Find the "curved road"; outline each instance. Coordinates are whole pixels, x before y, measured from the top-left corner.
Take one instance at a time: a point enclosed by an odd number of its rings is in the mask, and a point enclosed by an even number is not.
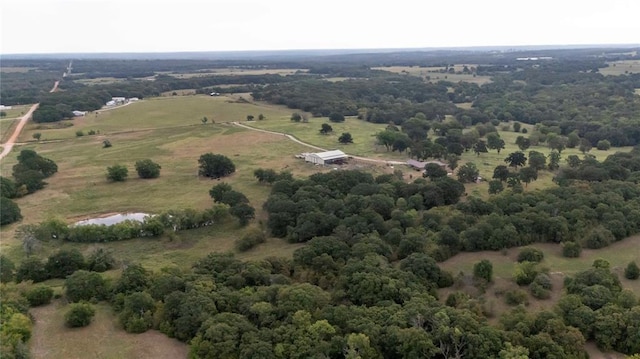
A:
[[[238,122],[232,122],[233,125],[260,132],[273,134],[286,137],[291,140],[297,143],[307,147],[322,151],[327,151],[329,150],[307,143],[302,141],[289,134],[278,132],[260,129],[242,124]],[[384,164],[402,165],[406,165],[406,162],[391,160],[383,160],[371,158],[355,156],[348,156],[357,160],[370,162]]]
[[[20,120],[13,133],[6,143],[3,145],[3,149],[0,155],[0,160],[10,153],[17,139],[25,125],[39,105],[39,103],[33,105],[29,110]]]

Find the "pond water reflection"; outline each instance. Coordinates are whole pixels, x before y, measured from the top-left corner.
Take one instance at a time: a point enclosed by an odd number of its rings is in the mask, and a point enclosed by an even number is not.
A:
[[[146,217],[151,216],[146,213],[124,213],[120,214],[111,215],[106,217],[93,218],[80,221],[76,222],[74,225],[78,226],[95,224],[100,225],[104,225],[108,226],[112,225],[128,220],[143,222]]]

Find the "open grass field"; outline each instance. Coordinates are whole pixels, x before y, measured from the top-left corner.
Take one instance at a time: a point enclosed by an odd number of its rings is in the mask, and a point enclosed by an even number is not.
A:
[[[381,146],[376,145],[376,141],[375,134],[385,129],[386,124],[376,124],[360,120],[354,117],[347,117],[343,123],[332,123],[325,117],[309,117],[308,123],[297,123],[290,120],[291,112],[286,115],[261,121],[243,122],[245,124],[257,128],[290,134],[303,141],[330,150],[339,149],[351,155],[363,156],[384,159],[405,160],[409,157],[405,154],[400,154],[396,152],[388,152]],[[353,144],[342,144],[338,142],[338,139],[344,131],[350,133],[353,138]],[[323,123],[327,123],[332,126],[333,132],[327,135],[323,135],[319,131]],[[305,152],[314,152],[312,149]]]
[[[37,68],[27,67],[10,67],[0,66],[0,72],[11,73],[17,73],[15,72],[21,73],[28,72],[32,70],[37,70]]]
[[[243,129],[224,122],[244,119],[248,113],[256,116],[262,112],[267,118],[263,123],[278,123],[277,119],[285,119],[289,123],[290,109],[276,106],[238,102],[234,98],[201,96],[179,96],[175,97],[149,99],[116,109],[74,119],[72,127],[47,130],[37,129],[35,123],[22,135],[25,140],[31,140],[28,145],[19,147],[0,164],[1,173],[10,173],[20,148],[30,148],[55,161],[59,168],[58,173],[47,180],[48,186],[43,190],[17,200],[25,219],[20,223],[35,223],[54,217],[70,222],[107,213],[131,211],[153,213],[172,208],[186,208],[205,209],[212,203],[207,191],[217,182],[197,177],[197,160],[200,155],[209,152],[225,154],[235,162],[237,172],[224,180],[249,197],[256,210],[257,220],[266,219],[261,207],[270,190],[268,186],[258,184],[252,172],[259,167],[291,171],[294,175],[305,176],[327,168],[313,166],[296,159],[293,155],[310,150],[281,136]],[[233,240],[245,233],[232,218],[219,226],[184,232],[154,240],[137,240],[110,244],[117,258],[124,261],[137,261],[152,268],[174,265],[187,266],[208,252],[233,250]],[[242,254],[241,258],[260,258],[271,255],[290,255],[298,246],[273,237],[255,250]],[[18,224],[2,227],[1,249],[18,262],[24,257],[18,241],[12,238]],[[162,166],[160,178],[151,180],[138,179],[134,169],[135,160],[150,158]],[[123,183],[110,183],[105,180],[106,168],[115,164],[125,164],[129,170],[129,179]],[[88,253],[95,245],[50,242],[42,245],[40,254],[47,255],[59,247],[72,247]],[[91,129],[100,130],[98,135],[75,137],[75,131],[81,130],[86,133]],[[43,140],[37,143],[31,139],[32,133],[37,131],[43,133]],[[202,124],[200,120],[204,116],[215,119],[217,123]],[[114,147],[102,148],[102,142],[107,137]],[[390,168],[381,165],[379,172],[393,172]],[[354,120],[353,127],[362,122]]]
[[[72,80],[79,83],[86,85],[105,85],[117,83],[124,83],[129,80],[126,78],[107,77],[87,78],[77,79],[73,80],[73,75]],[[154,81],[155,79],[152,75],[151,77],[135,78],[137,80],[141,80]],[[79,75],[78,73],[74,75]]]
[[[599,72],[604,75],[611,75],[615,76],[627,74],[640,73],[640,60],[623,60],[621,61],[616,61],[608,62],[608,67],[603,68],[599,69]]]
[[[15,126],[18,122],[18,120],[16,119],[6,118],[8,119],[4,119],[0,120],[0,143],[5,143],[11,135],[13,133]]]
[[[33,104],[28,104],[26,105],[13,105],[11,109],[3,109],[2,111],[6,113],[6,116],[1,119],[7,119],[16,118],[20,117],[29,110],[32,105]]]
[[[306,69],[297,69],[293,68],[279,69],[250,69],[229,67],[229,68],[208,69],[191,73],[187,72],[182,73],[176,72],[160,72],[160,73],[172,76],[178,78],[189,78],[219,75],[255,75],[276,74],[284,76],[296,73],[303,73],[309,71]]]
[[[204,95],[196,96],[182,96],[160,97],[147,99],[113,110],[100,110],[72,120],[63,121],[74,125],[70,127],[51,129],[42,129],[48,124],[37,124],[31,123],[26,126],[19,141],[27,141],[32,140],[32,133],[37,132],[42,132],[42,140],[54,140],[75,138],[77,131],[82,131],[86,134],[89,130],[99,131],[101,135],[111,135],[116,133],[184,126],[202,126],[202,118],[207,116],[209,126],[212,120],[218,123],[244,120],[250,113],[256,117],[261,113],[270,118],[277,118],[281,116],[289,116],[292,112],[285,107],[241,102],[225,96],[215,97]]]
[[[472,74],[460,74],[440,73],[439,70],[444,70],[444,67],[430,67],[408,66],[391,66],[387,67],[377,67],[372,69],[374,69],[420,77],[429,82],[437,82],[441,80],[455,82],[470,82],[480,85],[491,82],[490,76],[475,76]],[[464,66],[465,65],[455,65],[453,69],[457,72],[461,72]],[[474,65],[466,65],[469,66],[476,66]]]
[[[175,339],[172,339],[157,331],[151,330],[141,334],[130,334],[121,329],[111,308],[106,304],[95,304],[96,314],[91,324],[87,327],[70,329],[64,325],[64,315],[68,308],[60,299],[51,304],[31,309],[31,313],[36,319],[30,343],[31,357],[35,359],[83,359],[88,358],[105,359],[138,358],[171,359],[186,358],[188,353],[187,345]]]

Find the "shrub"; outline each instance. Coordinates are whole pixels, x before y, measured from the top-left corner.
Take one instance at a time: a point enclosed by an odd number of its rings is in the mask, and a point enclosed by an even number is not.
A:
[[[30,280],[34,282],[40,282],[44,281],[48,279],[48,275],[45,269],[44,263],[38,258],[32,256],[27,258],[21,263],[16,272],[16,282],[20,282]]]
[[[115,165],[107,168],[107,176],[106,176],[108,180],[116,182],[119,181],[125,181],[128,175],[128,170],[126,166],[122,165]]]
[[[78,270],[85,268],[85,263],[83,255],[76,249],[66,250],[63,249],[52,255],[48,259],[45,268],[50,278],[64,278]]]
[[[83,270],[79,270],[66,278],[65,285],[67,299],[72,302],[98,300],[105,299],[107,294],[107,284],[104,278],[99,274],[95,272],[90,272]]]
[[[112,145],[110,141],[111,140],[105,139],[103,142],[103,148],[107,148],[112,147]]]
[[[161,166],[149,159],[146,159],[135,162],[135,168],[140,178],[147,179],[155,178],[159,177],[160,173]]]
[[[332,122],[336,123],[343,122],[345,121],[345,117],[342,114],[333,112],[329,116],[329,120]]]
[[[585,238],[584,243],[587,248],[594,249],[598,249],[603,248],[611,244],[615,239],[611,231],[607,229],[602,226],[598,226],[591,231]]]
[[[88,130],[88,135],[95,135],[96,133],[96,131],[94,130],[90,130],[89,132]]]
[[[17,204],[11,200],[4,197],[0,197],[0,225],[4,225],[16,222],[22,219],[21,211]]]
[[[106,271],[115,267],[116,262],[111,252],[106,250],[102,248],[98,248],[88,256],[87,261],[87,269],[91,271],[98,272],[102,272]]]
[[[609,150],[611,147],[611,143],[607,140],[601,140],[597,142],[596,147],[599,150]]]
[[[537,249],[533,248],[525,248],[518,254],[517,261],[520,262],[528,261],[531,262],[541,262],[544,257],[544,253],[541,251]]]
[[[563,242],[562,247],[562,254],[564,257],[571,258],[575,258],[579,257],[581,253],[581,249],[582,249],[579,243],[571,241],[566,241],[568,242]]]
[[[70,305],[70,308],[65,315],[65,324],[69,327],[75,328],[76,327],[83,327],[89,325],[91,321],[95,314],[95,310],[93,306],[87,303],[74,303]]]
[[[84,132],[79,130],[80,131],[76,131],[76,133],[75,133],[77,137],[81,137],[84,136]]]
[[[254,228],[235,241],[235,246],[238,251],[243,252],[247,251],[253,248],[259,244],[266,242],[266,237],[262,231],[258,228]]]
[[[514,279],[517,284],[521,286],[524,285],[528,285],[533,282],[535,278],[539,273],[536,267],[536,263],[526,261],[519,264],[516,268],[514,276]]]
[[[473,268],[473,272],[474,278],[486,280],[484,281],[488,282],[492,282],[492,276],[493,268],[492,263],[488,260],[482,260],[475,264]]]
[[[38,285],[25,293],[25,297],[29,303],[33,307],[38,306],[46,304],[49,304],[53,296],[53,290],[51,287],[43,285]]]
[[[533,282],[530,286],[532,296],[538,299],[547,299],[551,296],[552,283],[551,279],[548,275],[544,273],[539,273],[535,278]]]
[[[507,291],[505,294],[505,302],[509,305],[529,304],[528,303],[528,295],[526,291],[519,289],[514,289]]]
[[[640,276],[640,269],[637,264],[633,261],[629,263],[625,269],[624,273],[625,277],[626,278],[630,280],[635,280],[639,278]]]

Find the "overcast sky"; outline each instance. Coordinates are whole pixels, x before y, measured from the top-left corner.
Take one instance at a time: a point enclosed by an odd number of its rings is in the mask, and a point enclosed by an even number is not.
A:
[[[0,0],[1,26],[0,53],[142,52],[314,49],[387,48],[592,44],[640,44],[640,0],[526,0],[436,0],[297,0],[4,0]]]

